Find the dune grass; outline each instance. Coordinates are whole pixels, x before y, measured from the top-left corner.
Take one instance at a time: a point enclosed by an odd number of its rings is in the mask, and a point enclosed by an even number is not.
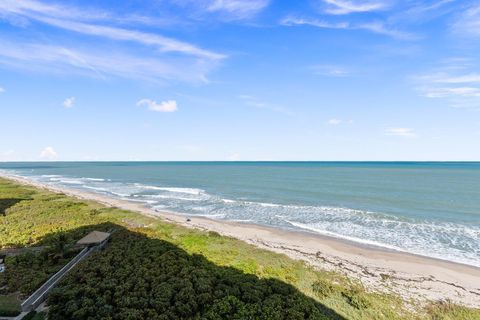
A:
[[[101,224],[114,224],[152,240],[164,241],[184,251],[190,255],[199,255],[214,266],[221,268],[230,267],[244,274],[250,274],[259,279],[274,279],[291,286],[307,297],[332,310],[341,317],[350,319],[480,319],[480,310],[461,307],[447,302],[433,302],[426,307],[412,308],[411,304],[407,307],[398,296],[368,292],[357,282],[336,273],[317,270],[300,261],[291,260],[287,256],[260,249],[233,238],[221,236],[213,232],[205,232],[191,229],[117,208],[107,208],[96,202],[80,200],[43,190],[21,185],[4,179],[0,179],[0,248],[9,248],[29,246],[52,246],[59,234],[64,234],[66,242],[73,243],[90,230]],[[5,275],[0,275],[0,283]],[[106,255],[109,249],[107,245]]]

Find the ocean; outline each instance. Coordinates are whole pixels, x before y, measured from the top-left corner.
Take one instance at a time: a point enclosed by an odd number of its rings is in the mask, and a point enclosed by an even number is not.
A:
[[[316,233],[370,245],[468,264],[480,267],[480,162],[471,163],[427,162],[36,162],[23,163],[0,163],[0,171],[29,178],[42,183],[95,192],[144,204],[160,211],[168,211],[193,216],[202,216],[216,219],[245,222],[285,229]]]

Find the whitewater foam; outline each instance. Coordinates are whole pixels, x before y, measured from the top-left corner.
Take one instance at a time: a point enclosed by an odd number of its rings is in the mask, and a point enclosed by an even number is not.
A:
[[[456,223],[426,218],[416,219],[404,216],[338,206],[320,206],[293,204],[281,204],[265,201],[252,201],[244,197],[236,198],[230,194],[228,198],[209,193],[205,189],[163,185],[158,186],[132,182],[124,183],[96,177],[80,177],[45,174],[28,177],[43,183],[65,185],[72,188],[86,189],[132,201],[143,203],[148,206],[159,210],[226,220],[253,223],[301,231],[307,231],[368,245],[464,263],[480,267],[480,226],[464,223]]]

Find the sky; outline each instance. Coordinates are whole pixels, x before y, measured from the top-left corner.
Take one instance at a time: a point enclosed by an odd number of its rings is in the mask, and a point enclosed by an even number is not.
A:
[[[0,161],[60,161],[157,160],[161,161],[218,160],[365,160],[480,161],[480,1],[458,0],[311,0],[297,1],[275,0],[61,0],[0,0]]]

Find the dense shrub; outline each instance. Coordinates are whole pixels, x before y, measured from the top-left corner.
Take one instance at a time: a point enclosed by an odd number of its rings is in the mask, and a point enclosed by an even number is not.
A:
[[[0,274],[0,294],[6,294],[20,292],[24,297],[30,295],[50,277],[63,267],[74,255],[78,253],[78,250],[68,250],[61,254],[58,253],[55,248],[47,248],[39,252],[27,252],[13,256],[7,258],[6,263],[7,268],[5,272]]]
[[[20,314],[20,312],[19,310],[15,310],[8,308],[0,308],[0,316],[10,317],[14,317]]]
[[[51,319],[213,319],[323,319],[340,318],[331,311],[312,299],[307,297],[291,286],[280,281],[272,279],[260,279],[253,275],[245,274],[233,268],[219,267],[199,255],[191,255],[166,241],[150,239],[142,235],[123,230],[115,234],[105,251],[96,253],[86,260],[51,293],[49,300]]]
[[[328,297],[334,293],[335,291],[334,287],[331,284],[331,283],[321,279],[319,279],[312,284],[312,290],[315,294],[316,296],[320,298],[324,298]]]
[[[371,302],[369,301],[367,296],[364,290],[361,290],[357,288],[355,288],[341,293],[343,296],[349,304],[355,308],[360,310],[369,308],[371,306]]]

